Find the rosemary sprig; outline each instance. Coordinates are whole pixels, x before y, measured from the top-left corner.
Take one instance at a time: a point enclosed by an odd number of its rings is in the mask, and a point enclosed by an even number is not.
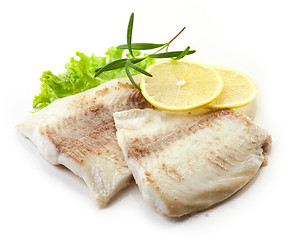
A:
[[[187,55],[193,54],[197,50],[190,50],[190,45],[183,51],[174,51],[168,52],[169,45],[185,30],[185,27],[168,42],[164,44],[146,43],[132,43],[132,34],[134,18],[134,13],[132,13],[129,20],[127,31],[127,44],[117,46],[118,49],[128,49],[129,53],[131,57],[127,58],[119,59],[112,62],[101,68],[96,69],[95,77],[96,77],[103,72],[124,67],[127,75],[134,87],[141,91],[139,87],[135,82],[130,72],[129,67],[147,76],[152,77],[152,75],[143,69],[139,67],[135,64],[144,60],[147,58],[170,58],[173,60],[177,60],[181,59]],[[142,57],[135,57],[132,50],[147,50],[156,49],[159,48],[157,51],[151,54],[145,55]],[[161,53],[159,52],[166,48],[166,52]]]

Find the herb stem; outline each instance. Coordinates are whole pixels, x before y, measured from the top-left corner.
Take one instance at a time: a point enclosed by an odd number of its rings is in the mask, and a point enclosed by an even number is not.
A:
[[[155,54],[159,52],[164,49],[164,48],[169,46],[169,43],[166,43],[165,45],[155,52],[153,53]]]
[[[175,37],[171,39],[168,43],[169,44],[175,40],[185,29],[187,27],[183,27],[183,28]]]
[[[165,48],[167,47],[167,50],[170,44],[171,43],[184,31],[186,27],[183,27],[181,31],[180,29],[180,32],[177,34],[167,43],[158,50],[155,52],[153,53],[155,54],[159,52]]]

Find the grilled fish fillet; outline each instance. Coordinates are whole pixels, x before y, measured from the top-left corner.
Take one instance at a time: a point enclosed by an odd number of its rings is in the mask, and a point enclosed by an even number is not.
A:
[[[104,207],[112,196],[120,190],[128,185],[132,177],[131,173],[124,162],[124,158],[116,138],[116,129],[114,123],[112,114],[117,111],[121,111],[136,108],[147,108],[151,106],[143,97],[140,92],[133,87],[127,79],[115,79],[103,84],[98,87],[76,95],[60,99],[54,102],[47,107],[33,114],[16,127],[21,133],[32,141],[44,158],[54,165],[61,164],[67,167],[74,173],[84,179],[94,197],[100,207]],[[135,78],[137,84],[139,80]]]
[[[144,110],[130,110],[113,114],[117,130],[118,142],[124,154],[126,161],[145,200],[154,206],[161,214],[171,217],[176,217],[205,209],[229,197],[248,183],[256,173],[266,158],[265,154],[271,145],[271,138],[267,131],[255,125],[245,116],[228,109],[196,116],[177,115],[154,110],[148,109]]]

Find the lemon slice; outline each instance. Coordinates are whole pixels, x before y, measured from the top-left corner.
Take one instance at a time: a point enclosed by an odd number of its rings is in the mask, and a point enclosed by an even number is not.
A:
[[[212,102],[206,108],[214,108],[218,109],[223,108],[236,108],[244,106],[251,102],[255,98],[257,94],[257,88],[254,82],[245,74],[234,69],[223,67],[213,67],[215,70],[221,77],[224,83],[224,87],[220,95]]]
[[[160,109],[170,111],[182,111],[189,110],[206,105],[213,101],[220,93],[222,91],[223,85],[221,78],[213,68],[203,64],[191,61],[171,60],[161,61],[149,66],[146,71],[152,74],[152,77],[142,75],[140,85],[143,95],[151,104]]]

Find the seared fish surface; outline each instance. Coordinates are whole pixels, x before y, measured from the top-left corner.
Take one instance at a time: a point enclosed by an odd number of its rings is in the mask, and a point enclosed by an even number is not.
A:
[[[130,110],[113,114],[117,130],[118,142],[124,154],[126,161],[145,200],[154,206],[161,214],[171,217],[176,217],[205,209],[229,197],[248,183],[256,173],[266,158],[265,154],[270,147],[271,139],[267,131],[253,124],[248,118],[241,114],[227,109],[195,116],[178,115],[149,109],[144,110]]]
[[[140,92],[133,87],[127,79],[115,79],[82,93],[57,100],[45,108],[33,114],[26,119],[17,128],[21,133],[32,141],[46,160],[55,165],[60,164],[64,165],[77,175],[83,178],[100,207],[104,207],[111,197],[120,190],[128,185],[132,177],[131,173],[124,162],[124,158],[116,138],[116,130],[112,114],[118,111],[128,110],[134,108],[147,108],[151,106],[143,97]],[[138,82],[138,78],[134,79]]]

